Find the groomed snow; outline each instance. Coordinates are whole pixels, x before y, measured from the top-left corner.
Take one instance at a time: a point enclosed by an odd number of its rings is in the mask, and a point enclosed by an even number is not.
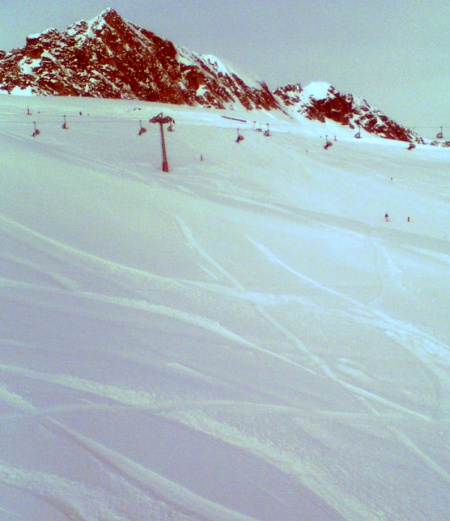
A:
[[[449,397],[450,279],[450,151],[421,145],[407,152],[407,144],[368,137],[356,140],[351,132],[331,123],[295,122],[278,113],[210,110],[126,101],[0,96],[0,246],[0,518],[5,521],[354,521],[443,521],[450,511]],[[171,173],[161,173],[159,128],[147,120],[162,111],[176,120],[175,132],[165,132]],[[259,131],[270,124],[270,138]],[[324,151],[325,135],[334,145]],[[138,137],[140,119],[147,132]],[[236,144],[237,127],[245,139]],[[34,121],[41,134],[33,139]],[[64,114],[69,130],[61,129]]]

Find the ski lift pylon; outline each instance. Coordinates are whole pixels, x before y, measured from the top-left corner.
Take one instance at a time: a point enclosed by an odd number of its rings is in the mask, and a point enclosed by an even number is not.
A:
[[[149,118],[149,123],[156,124],[156,123],[160,125],[161,146],[162,152],[162,172],[169,172],[169,167],[166,150],[164,133],[164,129],[163,125],[167,124],[171,125],[175,123],[175,120],[169,116],[164,116],[162,112],[156,116],[150,119]]]

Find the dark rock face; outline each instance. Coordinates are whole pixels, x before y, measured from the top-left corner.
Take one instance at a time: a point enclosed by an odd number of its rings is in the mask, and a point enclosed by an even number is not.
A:
[[[39,35],[28,37],[24,48],[0,54],[0,88],[9,92],[16,88],[40,95],[60,95],[134,99],[192,105],[197,104],[225,109],[229,103],[240,103],[248,109],[256,108],[277,109],[277,102],[264,83],[247,84],[230,69],[214,59],[205,58],[179,47],[147,30],[124,20],[113,9],[109,9],[90,22],[82,21],[69,27],[64,33],[51,28]]]
[[[398,124],[389,118],[379,110],[370,105],[367,101],[354,98],[352,94],[342,94],[333,87],[329,85],[326,94],[317,95],[305,93],[300,84],[278,88],[274,93],[281,103],[292,111],[303,115],[309,119],[325,122],[326,118],[353,129],[362,129],[367,132],[384,138],[410,142],[424,143],[421,137],[410,130]]]
[[[24,47],[7,53],[0,50],[0,89],[9,93],[24,91],[37,95],[54,95],[133,99],[155,102],[225,108],[236,103],[248,109],[281,110],[323,122],[329,119],[354,129],[359,128],[385,138],[413,142],[423,142],[416,134],[396,123],[363,100],[357,100],[350,94],[342,94],[329,85],[321,84],[321,94],[310,94],[298,84],[282,87],[272,93],[264,82],[243,79],[231,68],[213,56],[200,56],[124,19],[113,9],[107,9],[92,21],[81,21],[68,27],[65,32],[49,29],[38,35],[29,36]]]

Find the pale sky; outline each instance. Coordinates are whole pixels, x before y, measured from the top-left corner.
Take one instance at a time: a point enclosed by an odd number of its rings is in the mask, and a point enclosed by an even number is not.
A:
[[[108,7],[114,7],[122,17],[159,35],[200,54],[213,54],[266,81],[271,89],[290,83],[299,83],[304,86],[314,81],[326,81],[339,90],[365,99],[401,124],[415,128],[420,135],[434,135],[440,126],[444,126],[444,134],[450,139],[450,0],[225,0],[79,0],[72,2],[57,0],[0,0],[0,49],[7,51],[24,45],[26,36],[54,26],[60,30],[82,19],[89,20]]]

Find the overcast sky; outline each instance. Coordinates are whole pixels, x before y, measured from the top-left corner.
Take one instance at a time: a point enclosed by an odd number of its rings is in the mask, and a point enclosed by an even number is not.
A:
[[[266,81],[271,88],[290,83],[300,83],[305,86],[312,81],[326,81],[342,92],[364,98],[398,122],[417,129],[420,134],[432,133],[442,125],[450,138],[450,0],[148,0],[79,0],[72,2],[57,0],[0,0],[0,49],[8,51],[24,45],[26,35],[40,32],[50,26],[64,31],[67,26],[82,19],[90,20],[107,7],[113,7],[125,18],[193,51],[203,54],[213,54],[228,61]]]

